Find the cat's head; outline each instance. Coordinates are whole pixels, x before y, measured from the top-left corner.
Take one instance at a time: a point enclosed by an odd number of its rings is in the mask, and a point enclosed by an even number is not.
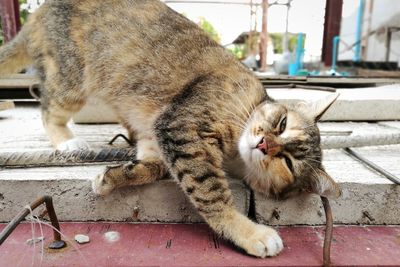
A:
[[[267,101],[259,105],[253,112],[241,136],[239,144],[239,152],[246,165],[248,173],[246,177],[247,182],[253,190],[280,198],[286,198],[304,192],[308,192],[330,197],[338,197],[340,193],[340,188],[326,172],[321,164],[322,158],[322,153],[320,145],[320,134],[316,123],[337,98],[338,94],[334,93],[321,100],[311,103],[301,102],[294,105],[286,105],[275,102]]]

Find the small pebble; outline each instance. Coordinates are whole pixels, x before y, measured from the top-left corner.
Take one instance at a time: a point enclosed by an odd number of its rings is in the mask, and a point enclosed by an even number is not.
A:
[[[115,242],[119,240],[120,239],[120,235],[119,232],[113,231],[109,231],[104,234],[104,238],[108,241],[111,242]]]
[[[84,244],[90,242],[90,240],[88,236],[80,234],[76,234],[78,235],[74,235],[76,236],[74,237],[76,242],[80,244]]]

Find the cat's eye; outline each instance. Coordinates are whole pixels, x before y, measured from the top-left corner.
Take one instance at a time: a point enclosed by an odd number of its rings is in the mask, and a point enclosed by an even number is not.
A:
[[[281,121],[280,125],[279,126],[279,133],[281,134],[285,131],[287,122],[287,118],[285,115],[284,117]]]
[[[285,161],[287,166],[292,173],[294,172],[293,165],[289,157],[285,155],[283,155],[283,157]]]

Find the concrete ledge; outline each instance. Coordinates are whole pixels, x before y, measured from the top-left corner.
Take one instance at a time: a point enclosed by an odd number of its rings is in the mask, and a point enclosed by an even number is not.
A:
[[[400,84],[394,84],[377,87],[355,89],[336,89],[341,94],[337,100],[322,118],[323,121],[368,121],[391,120],[400,120]],[[104,123],[117,122],[116,116],[113,113],[100,99],[90,99],[83,109],[75,115],[73,119],[75,123]],[[268,94],[275,99],[284,103],[295,103],[299,101],[313,101],[322,98],[328,94],[332,94],[329,92],[299,89],[284,89],[286,88],[274,89],[267,89]]]
[[[392,185],[377,185],[371,186],[353,183],[341,183],[343,194],[338,200],[329,200],[332,207],[334,222],[338,224],[400,224],[400,186]],[[258,194],[255,196],[256,206],[256,217],[259,222],[272,225],[297,225],[302,224],[306,225],[325,224],[325,217],[323,207],[319,196],[301,196],[285,201],[276,201],[268,199]]]
[[[91,186],[88,179],[94,176],[101,171],[103,167],[97,166],[90,167],[46,168],[26,169],[4,170],[0,172],[0,222],[10,221],[23,207],[39,197],[46,194],[53,196],[56,213],[61,221],[96,221],[100,220],[113,221],[160,222],[199,222],[203,221],[176,182],[172,180],[165,180],[152,184],[142,186],[122,188],[105,197],[98,197],[91,192]],[[230,179],[230,184],[236,205],[243,214],[248,214],[250,199],[250,191],[239,181]]]
[[[391,120],[400,120],[400,107],[399,103],[400,99],[400,84],[394,84],[385,86],[356,89],[336,89],[341,94],[332,106],[323,116],[320,120],[327,121],[368,121]],[[268,89],[268,94],[275,99],[284,103],[295,103],[302,100],[311,101],[319,99],[330,93],[327,92],[311,90],[293,89]]]
[[[151,185],[121,189],[105,199],[93,196],[88,179],[102,171],[102,166],[87,166],[48,168],[2,169],[0,164],[0,221],[8,221],[19,212],[22,207],[45,193],[54,196],[56,210],[61,220],[68,221],[93,221],[100,220],[154,222],[197,222],[201,220],[179,187],[172,181],[161,181]],[[340,183],[344,190],[343,197],[332,203],[335,221],[339,223],[352,224],[364,223],[371,224],[400,224],[400,197],[399,188],[385,178],[365,167],[339,150],[326,150],[323,164],[334,179]],[[51,148],[40,121],[40,113],[37,106],[18,106],[14,109],[2,111],[0,115],[0,153],[35,151],[46,150]],[[279,202],[266,199],[256,193],[254,202],[257,218],[260,222],[275,224],[316,224],[323,223],[324,217],[322,207],[318,197],[305,197]],[[373,133],[392,133],[400,131],[400,121],[365,123],[344,122],[340,123],[320,123],[320,131],[351,131],[353,136],[363,136]],[[88,141],[93,149],[108,147],[107,142],[117,133],[124,133],[124,129],[118,125],[81,125],[71,124],[71,128],[76,135]],[[399,158],[400,144],[389,146],[357,148],[357,152],[400,178]],[[237,205],[244,214],[248,213],[250,203],[249,190],[239,181],[232,181],[231,185]],[[275,208],[279,213],[279,221],[270,215]],[[126,146],[125,141],[118,140],[114,146]],[[362,213],[368,211],[367,216]]]
[[[336,200],[330,201],[332,207],[334,222],[338,224],[400,224],[400,186],[394,184],[389,180],[370,170],[357,161],[349,157],[339,150],[327,150],[325,154],[324,164],[328,173],[340,184],[343,193],[341,197]],[[309,225],[325,223],[325,217],[323,207],[319,196],[301,196],[283,201],[277,201],[269,199],[259,194],[255,194],[255,201],[256,217],[259,222],[275,225],[284,225],[305,224]],[[398,168],[398,153],[400,146],[395,146],[355,149],[361,154],[387,170],[398,176],[400,172]]]

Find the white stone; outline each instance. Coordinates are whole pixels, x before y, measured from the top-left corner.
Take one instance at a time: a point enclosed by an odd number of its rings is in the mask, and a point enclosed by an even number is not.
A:
[[[120,233],[115,231],[109,231],[104,234],[104,236],[105,240],[109,242],[115,242],[119,240],[120,238]]]
[[[90,242],[90,240],[89,236],[81,234],[76,234],[74,238],[76,242],[80,244],[84,244]]]

